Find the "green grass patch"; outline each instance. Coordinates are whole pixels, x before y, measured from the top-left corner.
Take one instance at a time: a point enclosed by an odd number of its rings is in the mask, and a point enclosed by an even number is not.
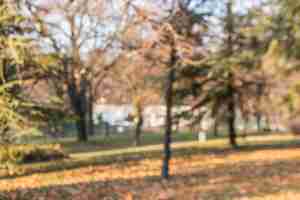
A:
[[[99,165],[108,165],[125,162],[138,162],[147,159],[161,159],[163,156],[163,145],[159,144],[150,145],[146,145],[139,147],[115,148],[101,149],[101,146],[94,146],[92,141],[88,143],[77,143],[74,141],[64,142],[66,146],[62,146],[63,149],[68,149],[67,152],[69,152],[70,158],[61,160],[56,160],[48,162],[31,163],[19,166],[14,170],[17,174],[0,171],[0,176],[4,177],[10,175],[25,175],[35,173],[40,173],[64,170],[90,166]],[[252,151],[260,149],[279,149],[299,147],[299,142],[291,135],[271,135],[269,136],[253,136],[246,139],[240,138],[238,142],[242,147],[238,150],[233,150],[228,143],[228,139],[217,139],[204,142],[194,141],[178,142],[174,142],[172,146],[173,152],[173,158],[180,157],[188,157],[197,154],[202,154],[204,155],[212,153],[218,153],[225,154],[234,151]]]

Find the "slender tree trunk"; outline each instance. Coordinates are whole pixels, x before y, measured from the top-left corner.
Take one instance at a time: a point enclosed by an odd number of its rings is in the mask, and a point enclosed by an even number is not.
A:
[[[228,115],[227,120],[229,131],[229,137],[230,143],[232,147],[237,148],[236,135],[235,122],[236,118],[235,107],[235,93],[233,84],[234,82],[234,75],[232,71],[231,72],[230,70],[228,79],[229,83],[228,88],[228,100],[229,98],[228,105]],[[229,0],[227,4],[227,11],[226,28],[228,33],[227,44],[228,48],[227,53],[228,57],[232,56],[233,54],[233,41],[234,27],[233,6],[233,0]]]
[[[257,131],[260,132],[261,130],[261,120],[262,118],[260,113],[256,113],[256,117]]]
[[[248,128],[249,123],[249,119],[250,120],[248,116],[246,118],[245,116],[243,131],[243,138],[246,138],[247,136],[248,130],[249,126]]]
[[[176,127],[175,132],[178,133],[179,133],[180,129],[180,121],[179,116],[176,121]]]
[[[217,119],[215,119],[214,124],[214,129],[213,127],[214,131],[213,129],[214,135],[216,137],[220,136],[219,135],[219,129],[218,131],[219,127],[219,120]]]
[[[134,145],[136,146],[140,146],[141,142],[141,135],[142,131],[143,121],[144,120],[142,115],[141,114],[138,118],[137,116],[137,121],[135,131],[135,140]]]
[[[173,97],[173,85],[175,77],[175,71],[174,66],[171,66],[170,70],[169,70],[167,79],[166,88],[166,93],[165,97],[166,105],[166,112],[165,129],[164,148],[164,155],[162,171],[162,176],[165,180],[169,178],[169,163],[171,156],[171,145],[172,125],[172,117]]]
[[[109,137],[110,135],[110,127],[108,122],[104,122],[105,136],[105,137]]]
[[[237,148],[238,146],[236,141],[236,137],[237,133],[236,135],[235,120],[235,116],[233,115],[236,115],[230,112],[234,112],[234,108],[232,111],[232,107],[233,106],[229,105],[229,109],[230,111],[229,115],[230,115],[232,116],[228,117],[229,135],[230,143],[232,147]]]
[[[270,132],[274,131],[272,130],[270,117],[269,114],[266,118],[266,127],[267,131],[265,132]]]
[[[237,133],[236,132],[235,124],[236,118],[235,105],[234,92],[232,87],[229,87],[229,94],[228,111],[228,117],[227,121],[229,130],[229,137],[230,143],[233,148],[237,148],[238,146],[236,140]]]
[[[93,120],[94,112],[94,104],[93,106],[94,100],[92,84],[90,82],[89,84],[89,91],[88,108],[88,132],[90,135],[94,135],[95,133],[94,118]]]
[[[135,95],[132,101],[133,101],[134,113],[135,132],[134,144],[135,146],[139,146],[141,144],[141,140],[142,128],[144,120],[143,115],[143,107],[142,103],[143,99],[139,95]]]
[[[91,102],[89,102],[89,115],[88,126],[88,130],[90,131],[88,131],[90,135],[95,135],[95,129],[93,117],[93,103]]]

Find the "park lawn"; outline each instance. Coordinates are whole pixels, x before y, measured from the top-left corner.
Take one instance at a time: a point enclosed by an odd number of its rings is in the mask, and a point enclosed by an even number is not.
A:
[[[157,199],[240,199],[299,199],[300,195],[300,146],[294,137],[289,135],[274,135],[261,137],[250,137],[245,140],[241,138],[239,142],[245,145],[238,151],[232,150],[224,139],[213,140],[205,143],[201,142],[179,142],[173,145],[174,151],[174,157],[171,162],[171,169],[172,177],[169,182],[160,179],[161,155],[162,145],[149,145],[137,148],[112,149],[103,151],[79,152],[71,153],[71,158],[67,160],[23,166],[19,168],[20,176],[4,177],[0,180],[0,193],[2,193],[2,199],[31,199],[112,199]]]
[[[89,141],[85,143],[78,143],[76,137],[69,137],[57,139],[52,139],[46,138],[46,140],[38,140],[37,144],[47,144],[52,143],[56,144],[58,143],[62,145],[67,153],[72,153],[70,154],[96,151],[97,152],[105,150],[116,150],[116,149],[120,150],[133,147],[134,135],[129,133],[125,133],[123,134],[113,134],[107,138],[103,135],[97,135],[89,138]],[[160,132],[144,132],[141,137],[141,146],[157,145],[162,143],[164,139],[164,134]],[[194,142],[198,140],[198,133],[182,132],[178,133],[174,133],[172,137],[173,142]],[[226,134],[221,134],[216,139],[212,134],[208,134],[208,140],[216,141],[220,138],[224,142],[224,138],[228,138]],[[250,136],[256,136],[269,135],[269,133],[251,133]],[[214,141],[209,143],[214,146]]]
[[[79,153],[95,151],[111,150],[128,148],[133,146],[134,136],[133,134],[123,133],[125,134],[113,134],[108,137],[101,135],[97,135],[89,138],[89,141],[85,143],[78,143],[76,137],[72,137],[62,138],[58,140],[54,139],[55,140],[51,140],[47,139],[46,141],[42,141],[38,143],[46,143],[57,143],[61,144],[68,153]],[[141,140],[141,146],[145,146],[161,144],[163,140],[164,136],[161,132],[154,133],[150,132],[142,133]],[[186,133],[177,133],[173,135],[173,142],[187,142],[196,141],[198,137],[198,134]]]

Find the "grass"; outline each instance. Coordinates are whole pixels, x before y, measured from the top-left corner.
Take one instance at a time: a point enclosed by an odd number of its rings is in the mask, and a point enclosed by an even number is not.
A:
[[[97,137],[91,138],[87,143],[78,143],[75,138],[64,138],[59,140],[58,143],[63,147],[64,151],[70,155],[71,159],[68,159],[50,162],[36,163],[27,165],[23,165],[20,167],[15,167],[10,170],[0,170],[0,177],[5,177],[9,176],[12,177],[21,176],[38,172],[47,172],[51,171],[71,169],[79,167],[100,164],[110,164],[116,162],[116,161],[139,160],[149,157],[161,157],[163,134],[144,134],[142,140],[145,142],[139,147],[133,147],[131,135],[115,135],[108,138],[102,137]],[[172,146],[175,150],[174,154],[185,153],[185,148],[190,152],[192,151],[191,147],[199,144],[194,134],[175,134],[173,139],[176,144]],[[215,141],[209,143],[209,146],[224,146],[224,140]],[[48,144],[54,142],[50,140]],[[208,144],[203,143],[203,147]],[[44,140],[42,144],[45,144]]]
[[[75,168],[101,164],[102,165],[109,165],[116,162],[125,161],[140,160],[152,158],[162,158],[162,144],[160,144],[162,140],[159,141],[161,135],[144,136],[144,145],[137,147],[133,147],[128,136],[117,136],[108,138],[96,137],[86,143],[79,143],[73,138],[68,138],[58,141],[65,151],[70,155],[70,159],[47,162],[36,163],[19,166],[14,166],[13,168],[6,170],[0,170],[0,177],[8,177],[13,178],[18,176],[22,176],[35,173],[50,172],[60,170],[74,169]],[[198,142],[193,135],[178,134],[174,139],[173,147],[173,157],[177,157],[186,156],[192,154],[196,154],[200,152],[206,152],[211,150],[216,151],[221,151],[230,150],[231,148],[226,139],[214,139],[207,142]],[[246,139],[240,138],[238,140],[239,144],[243,146],[241,149],[252,149],[261,146],[264,148],[280,147],[291,146],[296,144],[293,136],[289,135],[272,135],[268,136],[254,136]]]
[[[58,141],[57,139],[37,140],[37,143],[47,144],[52,143],[58,143],[62,145],[67,153],[78,153],[98,151],[108,150],[123,149],[131,148],[133,146],[134,136],[131,134],[123,133],[125,134],[113,134],[108,137],[102,136],[104,135],[90,137],[88,142],[84,143],[78,143],[76,138],[74,137],[60,138]],[[157,133],[147,132],[141,135],[141,139],[142,143],[141,146],[157,145],[162,143],[164,136],[162,133]],[[172,139],[173,143],[184,142],[194,142],[198,140],[198,135],[194,133],[186,132],[181,133],[177,133],[173,134]],[[223,140],[227,138],[227,134],[220,134],[219,137],[215,137],[211,134],[209,134],[208,139],[212,144],[216,141],[220,140],[225,141]],[[268,133],[261,134],[257,133],[251,133],[251,136],[257,136],[268,135]]]
[[[66,148],[64,149],[69,153],[77,153],[108,150],[129,148],[133,146],[133,141],[134,136],[130,134],[115,134],[108,137],[103,136],[103,135],[91,137],[88,142],[84,143],[78,143],[76,138],[72,137],[67,138],[63,138],[58,141],[56,140],[49,140],[45,142],[48,143],[59,143]],[[142,143],[141,146],[146,146],[158,144],[161,144],[163,140],[163,134],[159,133],[144,133],[141,138]],[[197,134],[185,133],[178,133],[173,135],[173,142],[180,142],[197,141]],[[45,143],[43,140],[42,143]]]
[[[230,148],[225,139],[216,139],[205,142],[195,141],[195,137],[178,135],[173,146],[174,151],[171,165],[172,179],[168,182],[159,179],[162,154],[162,146],[157,141],[161,136],[143,136],[149,137],[142,147],[127,147],[131,142],[123,138],[113,137],[105,141],[100,138],[96,138],[87,144],[79,144],[72,140],[64,140],[60,142],[71,155],[71,159],[60,161],[20,166],[17,175],[6,177],[4,173],[0,185],[0,191],[6,196],[25,199],[37,199],[41,197],[45,199],[81,199],[87,199],[101,199],[105,198],[110,199],[157,199],[165,197],[172,199],[239,199],[244,198],[253,199],[277,199],[281,197],[285,199],[298,199],[300,188],[300,178],[299,163],[300,154],[299,143],[292,135],[252,136],[246,139],[239,139],[239,143],[243,146],[237,151]],[[110,141],[112,145],[101,148],[104,143]]]

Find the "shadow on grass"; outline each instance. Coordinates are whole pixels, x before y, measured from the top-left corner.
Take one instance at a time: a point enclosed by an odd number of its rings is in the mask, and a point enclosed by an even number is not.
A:
[[[90,138],[90,141],[83,143],[79,143],[75,140],[58,141],[65,149],[69,153],[87,153],[93,151],[101,151],[105,150],[124,149],[133,147],[134,143],[134,139],[135,135],[129,134],[124,135],[114,135],[107,137],[98,137]],[[160,133],[143,133],[141,140],[141,145],[139,146],[161,145],[164,138],[164,135]],[[177,133],[173,135],[173,142],[190,142],[197,141],[197,134],[189,134]]]
[[[163,155],[161,149],[157,147],[150,149],[145,150],[142,146],[140,151],[138,147],[132,151],[125,152],[121,151],[117,151],[109,155],[105,155],[105,150],[104,154],[87,157],[79,158],[73,158],[65,160],[55,161],[44,163],[39,163],[21,166],[17,166],[13,169],[16,173],[12,174],[8,174],[8,170],[0,170],[0,179],[13,179],[19,177],[31,175],[37,173],[46,173],[58,171],[74,169],[84,167],[100,165],[110,165],[116,163],[126,163],[130,161],[132,163],[137,163],[145,159],[161,159]],[[173,158],[183,157],[187,157],[195,155],[207,155],[211,154],[215,155],[226,156],[236,153],[245,153],[253,151],[267,150],[294,149],[300,148],[300,141],[286,141],[284,142],[274,142],[262,144],[251,144],[242,146],[238,149],[233,149],[230,147],[225,145],[216,147],[208,146],[200,146],[185,147],[175,148],[173,151]]]
[[[10,200],[12,196],[17,200],[27,200],[50,199],[62,200],[85,199],[126,199],[130,193],[134,199],[158,199],[163,195],[167,196],[171,199],[183,199],[187,200],[202,199],[208,200],[229,199],[240,199],[244,197],[262,197],[272,194],[278,194],[284,191],[298,192],[300,188],[300,161],[296,160],[282,160],[272,161],[253,161],[241,162],[233,164],[219,164],[214,167],[209,167],[205,168],[204,166],[186,167],[184,171],[179,168],[173,170],[173,177],[167,182],[162,180],[157,176],[148,176],[130,179],[125,180],[121,178],[112,178],[107,181],[92,180],[87,182],[82,182],[74,184],[44,187],[33,189],[20,189],[8,192],[2,192],[0,198]]]
[[[90,138],[89,142],[83,143],[78,143],[75,138],[65,138],[62,140],[56,140],[51,143],[59,143],[63,146],[67,153],[87,153],[93,151],[98,151],[118,149],[124,149],[132,147],[135,135],[131,134],[126,134],[124,135],[113,135],[108,137],[102,136],[98,136]],[[163,133],[147,132],[142,134],[141,142],[141,146],[157,145],[161,145],[164,138]],[[181,133],[175,133],[172,138],[173,142],[197,142],[198,138],[198,134],[194,134],[187,132]],[[241,134],[236,137],[243,139],[249,137],[262,136],[266,136],[279,135],[276,133],[257,133],[255,132],[250,134],[250,133],[246,136]],[[216,137],[209,133],[207,140],[212,141],[223,139],[223,140],[228,138],[228,134],[223,134]]]

